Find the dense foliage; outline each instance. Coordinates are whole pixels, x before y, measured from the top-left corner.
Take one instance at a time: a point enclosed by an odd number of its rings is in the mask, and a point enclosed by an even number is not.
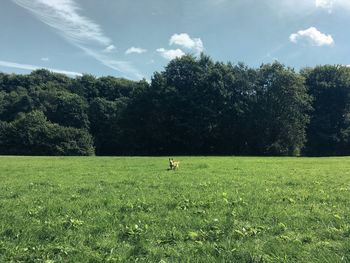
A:
[[[233,155],[350,155],[350,68],[343,66],[319,66],[315,68],[308,68],[298,72],[277,62],[254,69],[242,64],[236,64],[216,62],[202,54],[199,59],[188,55],[171,61],[162,72],[155,72],[150,83],[143,80],[138,82],[109,76],[99,78],[89,75],[73,78],[43,70],[37,70],[28,75],[21,75],[0,73],[0,154],[47,155],[148,155],[180,154]]]

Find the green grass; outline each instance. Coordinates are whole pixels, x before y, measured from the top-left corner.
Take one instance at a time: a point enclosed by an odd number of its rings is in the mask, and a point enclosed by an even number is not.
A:
[[[134,158],[66,157],[62,158],[40,157],[0,157],[0,262],[203,262],[350,262],[350,158],[240,158],[218,157],[180,157],[180,170],[167,172],[168,158]]]

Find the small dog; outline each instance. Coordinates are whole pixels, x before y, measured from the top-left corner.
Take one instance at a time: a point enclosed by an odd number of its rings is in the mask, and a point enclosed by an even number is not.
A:
[[[179,168],[179,166],[180,162],[178,161],[174,161],[173,158],[169,158],[169,166],[168,170],[175,170]]]

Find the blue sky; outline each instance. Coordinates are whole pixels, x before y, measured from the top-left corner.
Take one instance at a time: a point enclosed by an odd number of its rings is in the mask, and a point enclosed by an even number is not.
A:
[[[3,0],[0,4],[0,71],[6,72],[27,73],[37,68],[45,68],[74,76],[83,73],[88,73],[97,76],[109,75],[133,79],[150,78],[155,71],[161,71],[170,59],[189,53],[196,55],[204,52],[215,60],[237,62],[243,61],[250,66],[257,67],[261,64],[277,60],[296,69],[323,64],[350,64],[350,0]]]

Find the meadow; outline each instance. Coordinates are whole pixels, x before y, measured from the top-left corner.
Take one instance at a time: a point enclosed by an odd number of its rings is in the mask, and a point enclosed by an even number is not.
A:
[[[350,158],[269,158],[247,157],[176,157],[180,162],[180,170],[167,172],[168,162],[167,157],[0,157],[0,262],[198,262],[350,262]]]

